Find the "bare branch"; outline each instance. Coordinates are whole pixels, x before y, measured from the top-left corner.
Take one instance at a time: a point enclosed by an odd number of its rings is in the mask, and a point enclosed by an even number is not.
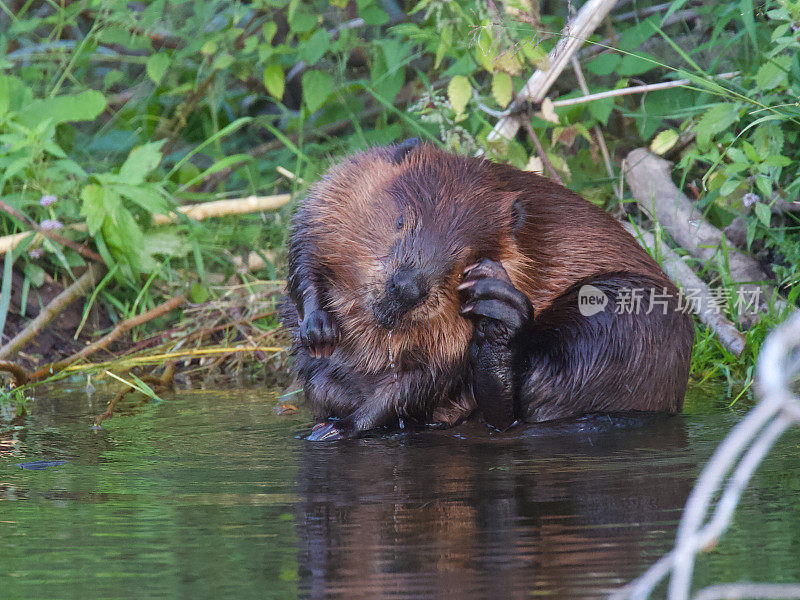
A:
[[[699,301],[690,305],[701,321],[714,331],[726,349],[737,356],[741,355],[745,345],[745,338],[738,330],[735,325],[724,316],[709,288],[679,256],[673,250],[663,243],[659,246],[653,234],[642,230],[637,230],[631,223],[623,223],[623,227],[644,247],[651,250],[662,258],[662,268],[672,281],[685,290],[689,289],[698,291],[697,297]]]
[[[512,104],[510,113],[520,109],[528,102],[538,103],[542,101],[573,55],[597,27],[616,4],[616,0],[587,0],[574,19],[570,20],[562,31],[558,42],[548,55],[547,68],[537,70],[528,80]],[[511,140],[516,134],[520,125],[519,119],[511,114],[499,120],[487,137],[489,143],[500,140]]]
[[[91,265],[83,275],[59,294],[45,307],[39,313],[29,324],[4,346],[0,350],[0,360],[12,356],[38,334],[59,314],[68,306],[77,299],[84,296],[86,292],[97,284],[106,271],[105,266]]]
[[[626,159],[624,170],[627,182],[640,208],[665,228],[680,246],[684,248],[693,256],[706,263],[713,261],[720,252],[727,251],[726,261],[731,278],[743,288],[760,294],[761,289],[766,292],[767,302],[780,311],[787,307],[786,302],[781,299],[772,285],[756,285],[752,282],[764,282],[770,279],[761,269],[756,261],[737,249],[724,234],[705,219],[692,202],[672,182],[669,162],[654,155],[644,148],[632,150]]]

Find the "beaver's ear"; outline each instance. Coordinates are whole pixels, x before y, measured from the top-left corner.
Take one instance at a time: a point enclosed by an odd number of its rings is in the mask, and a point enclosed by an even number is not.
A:
[[[501,204],[504,208],[504,210],[509,212],[511,217],[510,222],[511,233],[516,236],[524,224],[526,217],[526,211],[521,198],[521,194],[517,192],[501,192]]]
[[[420,138],[409,138],[397,144],[393,158],[393,162],[397,164],[401,163],[406,156],[414,149],[420,146]]]

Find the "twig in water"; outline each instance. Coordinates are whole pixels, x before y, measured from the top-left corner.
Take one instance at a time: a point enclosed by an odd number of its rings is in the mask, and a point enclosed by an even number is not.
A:
[[[171,361],[166,363],[164,371],[160,377],[152,376],[146,376],[140,377],[141,381],[153,386],[154,392],[160,389],[169,391],[174,388],[175,363]],[[109,403],[105,411],[95,419],[94,427],[98,428],[106,418],[110,418],[113,414],[113,410],[117,403],[126,395],[137,390],[132,387],[126,387],[115,395],[115,396]]]

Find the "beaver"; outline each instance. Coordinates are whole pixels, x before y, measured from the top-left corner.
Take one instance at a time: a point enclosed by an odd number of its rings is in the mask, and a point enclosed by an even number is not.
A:
[[[294,367],[307,399],[320,420],[307,439],[327,440],[351,437],[380,426],[453,426],[477,410],[490,425],[502,430],[517,422],[542,422],[592,413],[628,411],[680,412],[687,384],[694,329],[679,293],[658,265],[610,215],[566,188],[540,176],[507,165],[447,153],[414,138],[398,144],[368,149],[335,164],[312,188],[293,216],[288,245],[288,295],[281,316],[293,339]]]

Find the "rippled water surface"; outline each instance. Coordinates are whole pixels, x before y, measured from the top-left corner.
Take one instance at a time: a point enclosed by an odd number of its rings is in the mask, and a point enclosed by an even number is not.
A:
[[[564,431],[533,429],[495,436],[476,423],[449,431],[415,433],[327,444],[311,444],[295,437],[310,424],[305,413],[281,417],[274,412],[275,393],[265,389],[182,391],[153,404],[135,406],[133,399],[97,432],[89,427],[112,393],[99,392],[89,399],[82,388],[52,390],[38,397],[23,429],[0,435],[0,593],[5,598],[291,598],[296,597],[391,598],[580,598],[597,597],[635,576],[671,546],[680,512],[693,480],[721,437],[742,415],[723,408],[702,412],[690,408],[688,415],[632,426],[590,423]],[[747,491],[731,531],[717,547],[699,559],[696,581],[800,581],[800,433],[792,432],[780,442]]]

